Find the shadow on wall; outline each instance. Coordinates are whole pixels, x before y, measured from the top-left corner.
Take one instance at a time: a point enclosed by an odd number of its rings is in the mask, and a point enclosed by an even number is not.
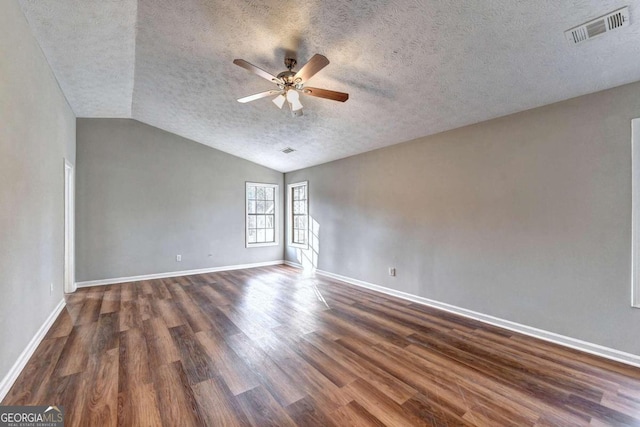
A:
[[[306,249],[302,248],[296,248],[296,259],[299,264],[301,264],[305,273],[313,273],[317,269],[319,252],[319,224],[313,217],[309,216],[311,226],[308,231],[308,246]]]

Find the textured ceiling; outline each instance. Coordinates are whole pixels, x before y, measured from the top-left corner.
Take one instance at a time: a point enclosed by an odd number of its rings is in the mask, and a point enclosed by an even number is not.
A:
[[[64,93],[75,113],[79,117],[117,117],[130,118],[134,83],[136,7],[136,0],[65,0],[21,1],[22,8],[57,78]]]
[[[640,80],[640,25],[633,22],[640,17],[640,3],[611,0],[464,1],[428,0],[281,1],[197,0],[20,0],[21,6],[77,117],[129,117],[281,171],[290,171],[588,93]],[[285,69],[283,60],[287,52],[293,53],[301,65],[317,52],[326,56],[332,63],[309,81],[309,85],[350,93],[350,99],[345,104],[301,96],[305,115],[294,119],[285,109],[279,110],[266,98],[242,105],[235,99],[273,88],[270,83],[231,63],[239,57],[275,74]],[[633,25],[574,47],[564,39],[563,31],[629,3]],[[279,152],[286,146],[298,150],[290,155]]]

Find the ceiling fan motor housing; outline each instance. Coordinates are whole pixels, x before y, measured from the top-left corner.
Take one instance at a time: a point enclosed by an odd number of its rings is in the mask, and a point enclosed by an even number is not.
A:
[[[300,77],[295,78],[296,72],[289,70],[286,71],[284,71],[277,75],[277,78],[283,81],[285,85],[277,85],[282,89],[289,87],[293,87],[299,90],[302,86]]]

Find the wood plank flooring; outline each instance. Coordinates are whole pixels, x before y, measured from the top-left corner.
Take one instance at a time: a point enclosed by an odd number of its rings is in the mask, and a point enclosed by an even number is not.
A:
[[[67,426],[293,426],[562,426],[601,425],[640,426],[640,370],[420,305],[319,277],[309,277],[286,265],[82,289],[67,298],[69,302],[2,403],[6,405],[64,405]]]

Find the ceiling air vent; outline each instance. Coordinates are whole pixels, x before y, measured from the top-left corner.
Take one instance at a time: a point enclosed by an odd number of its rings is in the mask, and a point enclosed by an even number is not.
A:
[[[288,147],[282,150],[281,151],[286,154],[293,153],[291,152],[297,151],[289,147]]]
[[[608,14],[568,30],[565,33],[567,40],[573,44],[577,44],[601,35],[613,30],[624,27],[629,25],[629,12],[628,7],[624,7]]]

